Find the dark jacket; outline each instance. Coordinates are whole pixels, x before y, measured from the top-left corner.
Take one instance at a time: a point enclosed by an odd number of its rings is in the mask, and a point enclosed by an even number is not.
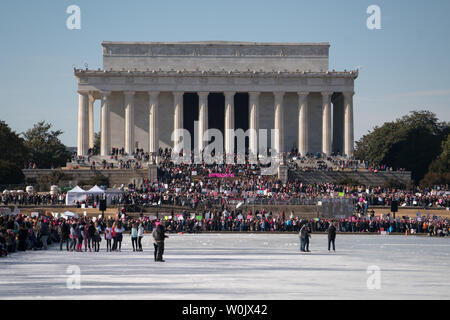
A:
[[[94,238],[94,237],[96,230],[95,226],[91,224],[88,228],[87,232],[88,234],[88,238]]]
[[[308,228],[306,224],[304,224],[301,228],[299,234],[300,238],[306,239],[305,238],[307,237],[308,233]]]
[[[328,230],[328,239],[333,240],[336,238],[336,228],[332,225],[331,225]]]
[[[160,241],[164,241],[168,236],[167,237],[164,233],[165,231],[162,225],[158,225],[156,229],[152,232],[152,235],[155,241],[159,242]]]
[[[46,236],[50,235],[50,231],[47,223],[43,222],[42,222],[40,226],[40,233],[42,236]]]
[[[28,237],[28,230],[25,228],[20,228],[18,232],[18,237],[19,241],[26,241]]]
[[[67,239],[69,238],[70,230],[70,229],[67,223],[63,223],[61,227],[61,235],[62,239]]]

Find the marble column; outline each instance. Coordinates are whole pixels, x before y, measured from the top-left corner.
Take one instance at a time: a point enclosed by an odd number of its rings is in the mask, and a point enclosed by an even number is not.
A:
[[[89,118],[88,109],[88,92],[78,91],[79,96],[78,117],[78,140],[77,153],[80,157],[88,154],[89,140],[88,141],[89,129],[89,121],[88,116]]]
[[[298,105],[299,109],[298,118],[298,122],[299,126],[298,131],[298,152],[304,157],[308,152],[308,138],[309,140],[308,133],[308,98],[309,92],[298,92]]]
[[[183,98],[184,92],[173,92],[174,100],[174,131],[177,130],[183,129]],[[180,141],[174,141],[174,147],[176,146],[175,145]]]
[[[249,142],[249,154],[254,156],[258,156],[258,142],[259,120],[259,100],[260,92],[249,92],[249,127],[250,131]]]
[[[159,117],[158,113],[159,105],[159,96],[160,92],[154,91],[150,91],[152,92],[148,92],[149,96],[149,153],[152,153],[159,156]]]
[[[135,140],[134,135],[135,137],[134,130],[135,125],[134,122],[134,98],[135,92],[131,91],[129,92],[124,92],[125,114],[125,151],[128,155],[132,155],[134,151],[134,144]]]
[[[225,98],[225,154],[234,154],[234,125],[235,124],[234,117],[234,100],[235,92],[224,92]]]
[[[353,157],[354,149],[354,133],[353,110],[353,98],[354,92],[343,92],[344,98],[344,152],[349,158]]]
[[[89,96],[88,108],[89,118],[89,149],[93,149],[94,147],[95,134],[94,129],[94,106],[95,100],[94,93],[90,91]]]
[[[110,124],[110,97],[111,91],[105,91],[101,93],[101,102],[102,100],[101,109],[101,150],[100,152],[101,156],[108,156],[111,151],[111,147],[110,143],[111,139]]]
[[[332,144],[331,131],[331,97],[333,92],[322,92],[322,153],[328,156],[331,155]]]
[[[273,149],[276,153],[280,154],[280,153],[284,152],[284,107],[283,102],[284,92],[274,92],[274,100],[275,114],[274,125],[275,133],[274,138]]]
[[[207,142],[203,139],[206,131],[208,130],[208,98],[209,92],[198,92],[199,100],[199,125],[198,132],[199,136],[197,137],[198,147],[199,148],[198,153],[201,154],[201,153],[206,146]]]

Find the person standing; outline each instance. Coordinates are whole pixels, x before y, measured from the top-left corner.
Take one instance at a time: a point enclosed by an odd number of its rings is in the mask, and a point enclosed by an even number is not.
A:
[[[305,222],[301,228],[299,233],[300,243],[300,250],[301,252],[305,252],[306,239],[307,235],[307,226]]]
[[[85,252],[87,252],[88,244],[88,240],[89,236],[88,233],[89,221],[84,221],[83,224],[84,227],[83,232],[84,242],[84,246]]]
[[[328,251],[330,251],[330,250],[331,243],[333,247],[333,251],[335,251],[335,244],[336,232],[336,228],[334,225],[334,223],[331,223],[328,229]]]
[[[133,251],[134,252],[138,250],[138,245],[137,241],[138,237],[138,232],[137,227],[135,223],[132,224],[131,233],[131,239],[132,243]]]
[[[160,223],[152,233],[155,245],[155,261],[161,262],[165,262],[165,260],[163,260],[164,246],[164,239],[169,237],[164,234],[165,231],[163,225]]]
[[[311,231],[308,225],[306,225],[306,229],[305,246],[305,252],[312,252],[309,249],[309,245],[310,241],[309,241],[311,237]]]
[[[82,223],[78,225],[77,232],[77,241],[78,239],[77,250],[75,251],[82,252],[82,249],[83,241],[85,237],[85,232],[84,234],[85,226],[83,221]]]
[[[112,225],[112,230],[111,234],[113,242],[112,247],[112,251],[116,251],[117,249],[117,235],[116,233],[117,225],[115,221]]]
[[[69,236],[71,240],[70,248],[70,251],[72,251],[76,250],[77,238],[77,227],[76,223],[75,223],[71,225],[70,230],[70,234]]]
[[[111,244],[112,234],[112,230],[111,223],[108,222],[108,224],[106,228],[105,229],[105,238],[107,246],[107,252],[111,252],[112,250]]]
[[[70,230],[69,226],[66,221],[67,220],[64,220],[61,225],[60,230],[60,251],[62,251],[63,243],[64,242],[66,242],[66,248],[68,252],[69,250],[69,238]]]
[[[28,230],[25,225],[26,224],[22,222],[20,225],[18,233],[18,239],[19,241],[18,246],[18,250],[21,251],[26,251],[27,247],[27,244],[26,244],[28,237]]]
[[[122,234],[125,230],[123,226],[121,221],[119,221],[115,230],[116,235],[116,239],[118,247],[118,251],[121,252],[121,244],[123,239],[123,235]]]
[[[91,222],[89,222],[89,225],[87,229],[88,247],[90,252],[93,250],[90,248],[94,248],[95,251],[95,235],[96,229],[93,223]]]
[[[95,226],[94,241],[94,252],[99,252],[101,239],[101,234],[100,236],[101,230],[101,226],[97,223],[99,222],[95,222]]]
[[[143,251],[142,246],[142,239],[144,235],[144,227],[142,223],[142,221],[139,225],[138,230],[138,251]]]
[[[49,238],[50,232],[49,227],[47,223],[43,218],[40,225],[40,234],[43,246],[43,249],[46,250],[48,249],[47,245],[48,241],[48,236]]]

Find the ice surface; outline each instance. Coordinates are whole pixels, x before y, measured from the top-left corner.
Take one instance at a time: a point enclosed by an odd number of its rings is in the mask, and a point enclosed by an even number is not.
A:
[[[153,262],[153,247],[150,235],[146,234],[143,240],[144,252],[132,252],[130,236],[124,236],[122,252],[106,253],[104,239],[99,253],[82,253],[59,251],[55,245],[48,251],[30,251],[23,253],[16,253],[7,258],[0,259],[0,299],[205,299],[438,299],[450,299],[450,238],[437,238],[405,236],[359,235],[338,235],[336,242],[337,253],[328,253],[326,235],[312,235],[310,247],[312,253],[299,253],[299,237],[294,234],[245,234],[196,234],[171,235],[166,241],[165,263]],[[73,265],[79,266],[81,273],[81,289],[68,289],[66,284],[69,276],[67,268]],[[372,275],[367,273],[367,268],[373,265],[380,267],[381,289],[368,289],[367,280]]]

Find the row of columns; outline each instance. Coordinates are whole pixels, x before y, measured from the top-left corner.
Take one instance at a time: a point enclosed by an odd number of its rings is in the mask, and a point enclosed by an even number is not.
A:
[[[94,140],[93,105],[95,101],[92,93],[80,91],[79,96],[78,125],[78,155],[86,155],[89,148],[93,148]],[[298,92],[298,150],[304,156],[308,151],[309,130],[308,123],[308,98],[309,92]],[[158,153],[159,145],[159,91],[149,91],[149,153]],[[332,151],[332,140],[331,99],[333,92],[321,92],[322,96],[322,153],[330,155]],[[100,152],[102,156],[107,156],[111,149],[110,139],[111,135],[110,120],[110,91],[101,91],[101,148]],[[354,142],[353,115],[353,92],[344,92],[344,153],[348,156],[353,156]],[[259,106],[259,92],[249,92],[249,127],[250,131],[249,142],[249,154],[258,154]],[[284,151],[284,106],[283,102],[284,92],[274,92],[274,125],[275,131],[273,149],[278,153]],[[124,92],[125,116],[125,152],[132,155],[134,148],[134,120],[135,116],[134,105],[134,92]],[[234,98],[235,92],[225,92],[225,153],[233,153],[235,115],[234,117]],[[207,144],[203,139],[203,134],[208,128],[208,92],[199,92],[199,130],[198,145],[201,152]],[[183,128],[183,92],[173,92],[174,98],[174,130]]]

